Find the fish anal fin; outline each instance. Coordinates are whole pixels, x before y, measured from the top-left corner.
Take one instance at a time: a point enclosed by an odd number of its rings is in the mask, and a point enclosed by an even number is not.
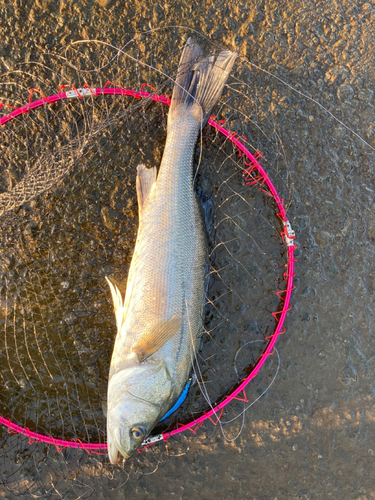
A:
[[[120,291],[117,284],[113,283],[107,276],[106,279],[109,285],[113,301],[117,327],[117,330],[120,331],[123,322],[124,316],[124,302]]]
[[[182,314],[177,314],[153,329],[147,334],[143,335],[133,347],[132,352],[136,354],[140,363],[144,361],[161,348],[178,332],[182,324]]]
[[[141,219],[142,213],[146,202],[151,192],[153,186],[156,180],[157,174],[157,167],[147,168],[145,165],[141,164],[137,166],[137,173],[136,184],[137,196],[139,211],[139,215]]]

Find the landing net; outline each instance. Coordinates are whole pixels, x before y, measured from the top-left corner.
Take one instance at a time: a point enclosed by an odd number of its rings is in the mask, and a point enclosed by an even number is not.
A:
[[[116,329],[112,305],[105,275],[124,287],[136,237],[137,217],[135,182],[137,164],[159,165],[165,142],[169,96],[142,84],[132,88],[125,88],[109,81],[101,71],[98,88],[92,78],[80,68],[79,75],[87,77],[77,85],[65,84],[55,94],[31,88],[29,103],[6,110],[1,119],[2,147],[0,210],[1,217],[0,288],[1,359],[0,420],[4,427],[2,438],[2,482],[8,489],[19,494],[39,488],[45,493],[53,494],[48,476],[61,474],[61,484],[68,482],[73,470],[67,455],[69,448],[81,449],[80,473],[105,476],[110,481],[122,481],[107,472],[105,424],[107,378]],[[281,141],[273,151],[269,164],[256,146],[274,141],[238,108],[238,99],[248,99],[248,85],[235,79],[227,88],[217,116],[211,119],[199,142],[195,159],[198,192],[213,202],[214,220],[210,233],[209,289],[201,350],[196,353],[195,376],[186,401],[179,410],[156,428],[154,435],[143,444],[145,448],[162,439],[172,445],[150,456],[147,449],[131,464],[120,465],[127,478],[132,468],[152,467],[163,460],[161,453],[171,454],[179,436],[188,430],[210,435],[213,428],[221,428],[226,439],[234,439],[241,430],[245,411],[251,402],[245,390],[265,363],[275,374],[274,346],[278,336],[284,332],[284,320],[289,309],[294,275],[294,237],[279,190],[291,197],[291,186]],[[24,96],[25,88],[12,81],[10,98],[16,88]],[[266,388],[269,381],[260,380],[261,391]]]

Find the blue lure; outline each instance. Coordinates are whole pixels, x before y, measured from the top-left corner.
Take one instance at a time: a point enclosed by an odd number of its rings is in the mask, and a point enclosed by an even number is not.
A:
[[[192,379],[190,378],[187,383],[185,387],[174,406],[169,410],[159,422],[161,422],[168,417],[173,413],[179,408],[186,398],[191,382]]]

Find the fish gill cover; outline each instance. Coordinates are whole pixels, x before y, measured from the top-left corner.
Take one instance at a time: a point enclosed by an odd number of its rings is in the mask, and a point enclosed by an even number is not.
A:
[[[26,102],[69,91],[72,97],[51,102],[21,115],[1,126],[0,261],[0,362],[1,366],[0,415],[17,425],[54,438],[85,443],[105,443],[107,381],[116,328],[106,275],[124,289],[137,231],[136,165],[159,166],[165,142],[168,107],[153,96],[170,94],[180,54],[188,34],[176,29],[163,39],[154,40],[152,33],[131,39],[121,51],[100,42],[74,44],[58,53],[40,55],[40,60],[25,64],[4,76],[0,86],[3,116]],[[233,141],[207,126],[198,141],[195,158],[197,189],[201,197],[213,204],[213,218],[209,233],[208,293],[201,348],[196,354],[193,382],[183,406],[158,427],[155,432],[169,431],[198,417],[230,392],[249,373],[264,351],[265,339],[273,333],[278,318],[271,314],[279,309],[288,252],[280,236],[282,226],[276,215],[276,205],[261,183],[244,183],[249,167],[247,156],[241,156]],[[94,454],[35,442],[27,436],[11,433],[4,426],[1,437],[3,485],[15,494],[42,492],[43,496],[67,492],[86,476],[99,476],[114,488],[133,474],[150,472],[172,455],[186,452],[189,439],[180,436],[119,465],[116,470],[109,468],[107,454]],[[264,112],[270,91],[262,86],[263,77],[240,59],[215,110],[216,120],[233,133],[258,158],[278,190],[287,209],[293,201],[293,184],[277,126],[272,116]],[[198,439],[209,443],[220,428],[226,440],[239,439],[245,416],[244,409],[266,389],[277,370],[277,356],[272,356],[247,393],[225,408],[218,426],[212,419],[205,422]],[[112,87],[149,93],[151,97],[138,99],[124,93],[94,95],[94,89]],[[202,39],[207,51],[216,52],[216,46]],[[77,97],[77,88],[85,88],[86,96]]]

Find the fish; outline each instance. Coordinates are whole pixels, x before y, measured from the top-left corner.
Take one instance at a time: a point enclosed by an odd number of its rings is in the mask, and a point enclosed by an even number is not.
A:
[[[116,465],[121,455],[126,459],[130,458],[159,421],[175,404],[187,383],[196,350],[199,344],[204,314],[205,292],[205,280],[208,246],[201,206],[194,185],[193,155],[198,137],[209,118],[212,109],[220,97],[238,53],[223,49],[217,56],[211,55],[204,57],[202,47],[193,39],[189,37],[182,53],[173,90],[167,123],[167,138],[159,170],[141,165],[137,167],[136,185],[139,216],[139,226],[124,297],[116,284],[107,279],[113,300],[117,331],[110,367],[107,398],[107,443],[110,462]]]

